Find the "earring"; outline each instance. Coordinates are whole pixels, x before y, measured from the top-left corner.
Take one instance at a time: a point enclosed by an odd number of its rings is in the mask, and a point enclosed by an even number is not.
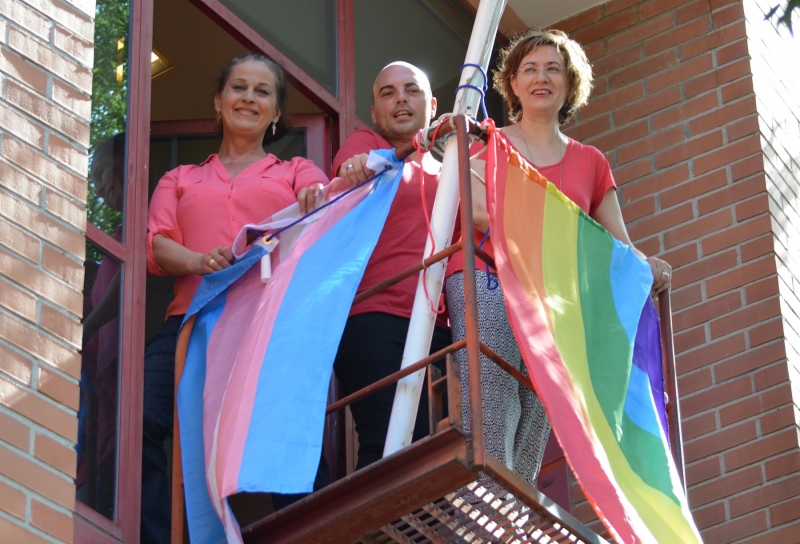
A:
[[[277,128],[275,123],[273,121],[272,128],[272,135],[275,136]]]
[[[216,125],[221,123],[221,113],[219,112],[217,112],[215,118]]]

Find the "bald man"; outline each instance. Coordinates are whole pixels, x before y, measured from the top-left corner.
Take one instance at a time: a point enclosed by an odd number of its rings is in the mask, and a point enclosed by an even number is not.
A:
[[[417,284],[417,276],[413,276],[352,307],[333,367],[346,396],[399,370]],[[385,67],[378,75],[373,86],[373,103],[371,114],[376,130],[356,130],[346,139],[333,161],[333,171],[355,183],[365,180],[375,173],[365,167],[368,151],[375,149],[391,149],[409,142],[420,129],[428,127],[436,112],[437,99],[432,96],[429,80],[419,68],[404,62],[394,62]],[[423,212],[420,183],[424,183],[427,214],[431,213],[442,165],[427,153],[421,160],[414,154],[406,160],[402,180],[390,210],[383,230],[367,266],[359,291],[369,288],[422,260],[427,234],[427,228]],[[358,469],[366,466],[382,457],[396,387],[392,385],[377,392],[351,406],[359,439]],[[452,343],[446,317],[440,314],[434,329],[431,352],[437,351]],[[427,387],[425,387],[420,402],[413,440],[429,435]]]

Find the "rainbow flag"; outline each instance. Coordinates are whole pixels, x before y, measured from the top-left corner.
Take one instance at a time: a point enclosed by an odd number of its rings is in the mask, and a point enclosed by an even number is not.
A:
[[[666,422],[655,403],[663,401],[663,391],[654,392],[647,369],[661,366],[655,311],[648,297],[653,278],[648,264],[594,221],[521,158],[498,131],[491,131],[487,160],[487,188],[491,233],[499,277],[514,331],[527,367],[569,464],[598,515],[616,542],[646,542],[690,543],[702,541],[690,513],[665,434]]]
[[[178,395],[178,407],[188,525],[192,542],[242,542],[240,530],[226,498],[240,492],[310,493],[320,459],[328,387],[333,363],[353,299],[400,182],[403,166],[389,150],[373,152],[369,166],[378,171],[387,163],[392,168],[361,190],[354,191],[324,211],[280,234],[277,249],[271,253],[273,276],[263,284],[259,263],[268,250],[256,245],[230,268],[205,277],[186,315],[186,321],[195,316]],[[275,230],[300,216],[296,204],[261,223],[262,230]],[[235,253],[242,251],[241,236],[234,245]]]

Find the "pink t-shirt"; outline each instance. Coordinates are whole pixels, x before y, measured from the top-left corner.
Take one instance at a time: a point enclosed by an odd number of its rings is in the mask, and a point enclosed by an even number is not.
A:
[[[442,164],[425,153],[422,166],[410,159],[406,161],[401,182],[389,212],[385,225],[370,259],[358,291],[372,287],[422,260],[427,234],[427,228],[422,207],[420,180],[424,181],[427,209],[429,216],[432,210]],[[352,307],[350,316],[371,312],[380,312],[410,319],[418,278],[414,275]],[[334,158],[332,171],[335,175],[345,160],[374,149],[392,149],[393,145],[373,131],[361,129],[350,134]],[[437,326],[448,327],[446,314],[440,314],[437,318]]]
[[[604,155],[595,147],[583,144],[571,138],[561,162],[545,167],[536,167],[539,173],[545,177],[581,208],[586,214],[591,216],[599,206],[608,190],[616,188],[610,166]],[[463,270],[463,254],[459,252],[450,257],[446,277]],[[490,234],[482,249],[490,255],[494,256]],[[485,235],[475,229],[474,236],[476,247]],[[484,262],[476,258],[476,268],[480,270],[486,269]],[[471,149],[472,155],[480,149]]]
[[[153,252],[153,236],[161,234],[196,252],[205,253],[219,246],[230,246],[244,225],[260,221],[296,202],[299,189],[319,183],[327,184],[329,181],[325,174],[308,159],[296,157],[288,161],[282,161],[270,154],[245,169],[232,182],[229,175],[216,153],[199,165],[183,165],[165,174],[159,182],[150,202],[148,222],[147,255],[148,273],[160,276],[170,276],[155,260]],[[202,279],[201,275],[187,275],[176,278],[174,290],[175,298],[167,311],[167,316],[184,314]]]

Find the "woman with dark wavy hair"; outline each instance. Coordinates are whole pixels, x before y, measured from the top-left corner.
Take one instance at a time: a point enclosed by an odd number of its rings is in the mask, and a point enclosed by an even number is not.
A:
[[[329,181],[326,175],[309,160],[299,156],[285,162],[264,151],[264,145],[279,139],[289,131],[285,113],[287,88],[283,71],[276,63],[258,53],[231,59],[221,74],[214,104],[218,126],[222,137],[220,149],[199,165],[183,165],[165,174],[159,182],[150,203],[147,241],[148,273],[162,276],[175,276],[175,298],[168,309],[166,322],[147,347],[145,352],[141,542],[169,544],[170,540],[170,490],[166,455],[162,444],[173,424],[175,350],[180,323],[203,276],[229,267],[234,259],[230,247],[241,228],[250,223],[256,223],[297,201],[303,211],[314,202],[321,187]],[[298,498],[291,496],[272,496],[276,508]],[[325,474],[320,473],[314,489],[327,483]]]
[[[646,256],[634,248],[626,229],[616,195],[616,185],[608,162],[600,150],[565,136],[560,129],[587,103],[592,87],[592,72],[585,53],[579,44],[559,30],[531,30],[517,37],[502,51],[498,68],[494,74],[494,87],[504,98],[512,125],[500,129],[512,146],[548,180],[618,239],[632,247],[639,256],[648,260],[654,276],[653,289],[657,292],[668,287],[672,268],[661,259]],[[481,354],[481,373],[486,446],[488,451],[532,484],[536,481],[550,430],[550,424],[539,398]],[[492,271],[487,274],[479,264],[476,272],[480,339],[523,373],[527,372],[508,320],[502,291]],[[465,337],[462,258],[455,254],[449,262],[445,287],[454,341]],[[472,166],[477,175],[473,180],[474,219],[476,244],[483,242],[483,249],[492,255],[491,234],[487,236],[488,224],[485,189],[478,181],[485,173],[485,160],[474,159]],[[466,353],[458,353],[461,363],[462,383],[466,383]],[[468,414],[469,404],[466,394],[462,400],[463,413]]]

